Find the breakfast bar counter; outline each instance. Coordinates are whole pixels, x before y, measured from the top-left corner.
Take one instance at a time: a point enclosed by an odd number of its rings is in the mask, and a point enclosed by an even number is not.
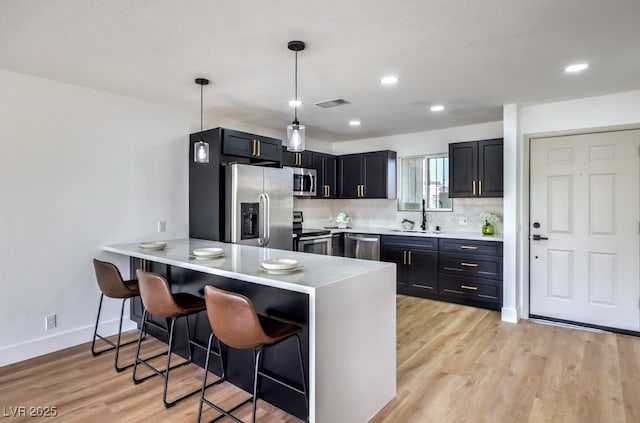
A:
[[[242,293],[251,298],[259,312],[294,320],[304,328],[303,338],[309,385],[309,422],[333,422],[337,421],[366,422],[396,395],[396,271],[395,264],[247,246],[195,239],[169,240],[163,250],[142,249],[139,243],[104,246],[105,251],[130,256],[132,269],[141,268],[163,274],[169,279],[173,291],[187,291],[202,296],[202,286],[209,284]],[[298,262],[298,269],[284,271],[265,271],[260,264],[272,259],[292,259]],[[212,247],[222,248],[222,256],[210,259],[200,259],[192,255],[195,249]],[[276,395],[272,402],[268,385],[263,392],[265,399],[291,412],[291,408]],[[293,372],[290,376],[292,380],[298,380],[295,367],[286,362],[280,366]],[[239,367],[251,367],[251,357],[246,356],[247,363],[235,363]],[[277,368],[278,355],[282,361],[287,354],[274,354],[272,358]],[[300,407],[293,407],[293,413],[299,415]],[[234,360],[230,358],[227,366],[234,366]]]

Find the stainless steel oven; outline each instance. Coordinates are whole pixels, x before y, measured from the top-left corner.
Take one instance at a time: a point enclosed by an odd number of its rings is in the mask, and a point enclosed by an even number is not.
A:
[[[327,255],[332,255],[332,236],[330,233],[323,235],[299,235],[297,243],[297,251],[303,252]]]
[[[327,255],[332,255],[332,235],[330,231],[325,229],[303,229],[303,215],[302,211],[297,211],[293,210],[293,223],[294,245],[293,249],[296,251]]]

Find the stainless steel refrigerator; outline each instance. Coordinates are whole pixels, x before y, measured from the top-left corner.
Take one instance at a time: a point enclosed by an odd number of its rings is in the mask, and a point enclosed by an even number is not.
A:
[[[225,205],[226,215],[225,242],[266,247],[287,250],[292,250],[293,176],[291,169],[286,169],[238,164],[231,164],[226,167],[226,201]]]

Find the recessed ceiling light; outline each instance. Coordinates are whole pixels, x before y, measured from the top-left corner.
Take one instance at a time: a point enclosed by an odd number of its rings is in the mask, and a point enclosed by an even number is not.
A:
[[[359,120],[351,120],[350,122],[349,120],[349,125],[352,126],[359,126],[361,125],[361,121]]]
[[[390,85],[394,84],[398,82],[398,77],[396,76],[390,75],[382,78],[381,78],[380,82],[384,85]]]
[[[445,107],[444,105],[434,105],[429,109],[433,112],[437,112],[442,111],[446,108]]]
[[[566,67],[565,68],[565,72],[568,73],[573,73],[580,72],[587,69],[590,66],[586,63],[576,63],[578,64],[573,64]]]
[[[302,104],[301,100],[290,100],[288,104],[292,107],[300,107]]]

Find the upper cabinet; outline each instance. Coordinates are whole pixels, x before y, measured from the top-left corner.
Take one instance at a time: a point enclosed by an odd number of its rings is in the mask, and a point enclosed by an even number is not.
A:
[[[454,143],[449,144],[449,178],[450,190],[449,197],[454,198],[489,197],[503,197],[503,138],[495,139]]]
[[[339,190],[338,194],[339,198],[383,198],[392,199],[396,198],[396,152],[387,150],[382,151],[344,155],[338,157],[338,184]]]
[[[282,140],[227,129],[223,129],[222,140],[222,155],[242,157],[248,158],[254,161],[263,161],[282,162]]]
[[[286,146],[282,146],[282,165],[285,166],[296,167],[309,168],[313,168],[313,152],[306,150],[302,152],[291,152],[287,151]]]
[[[313,152],[313,164],[312,168],[316,170],[317,174],[316,198],[337,198],[337,157],[333,155],[317,152]]]

